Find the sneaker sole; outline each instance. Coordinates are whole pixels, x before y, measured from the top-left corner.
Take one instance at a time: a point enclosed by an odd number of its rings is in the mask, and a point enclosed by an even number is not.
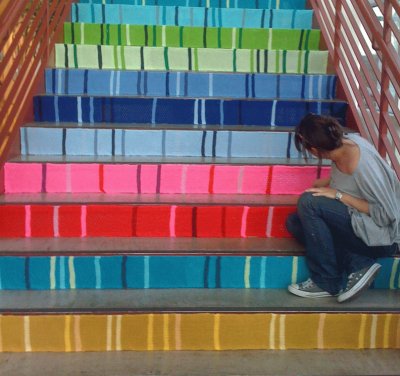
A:
[[[370,268],[360,280],[354,285],[352,289],[340,295],[337,300],[340,303],[348,301],[357,297],[360,293],[369,288],[372,283],[376,277],[378,273],[382,266],[378,264],[373,264]]]
[[[306,298],[328,298],[333,296],[327,292],[325,292],[311,293],[300,290],[296,288],[291,285],[288,286],[288,291],[295,295]]]

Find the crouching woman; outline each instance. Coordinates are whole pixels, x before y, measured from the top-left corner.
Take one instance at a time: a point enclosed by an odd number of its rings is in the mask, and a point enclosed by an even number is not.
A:
[[[312,188],[306,190],[299,198],[296,213],[288,217],[286,225],[289,231],[305,246],[307,263],[311,277],[305,282],[290,285],[288,289],[291,293],[303,297],[315,298],[337,296],[338,302],[344,302],[354,298],[370,286],[381,267],[376,261],[379,257],[393,256],[398,250],[400,239],[400,184],[397,175],[381,157],[373,146],[363,138],[355,134],[344,135],[342,127],[335,119],[317,115],[309,114],[298,125],[295,132],[295,141],[297,149],[304,153],[308,152],[319,158],[332,161],[330,178],[317,180]]]

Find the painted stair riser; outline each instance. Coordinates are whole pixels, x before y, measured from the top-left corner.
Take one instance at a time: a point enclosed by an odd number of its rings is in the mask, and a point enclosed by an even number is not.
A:
[[[47,69],[45,74],[47,94],[70,95],[115,96],[153,96],[157,97],[230,98],[286,99],[319,99],[326,100],[335,98],[337,77],[332,75],[290,75],[227,73],[168,72],[104,70],[60,69]]]
[[[325,167],[320,170],[316,167],[300,166],[249,166],[170,164],[90,164],[78,163],[80,164],[22,163],[6,163],[5,168],[5,193],[114,193],[173,194],[299,194],[311,186],[318,177],[329,177],[330,168]]]
[[[163,6],[147,6],[84,4],[72,4],[71,17],[72,22],[112,24],[155,25],[177,26],[208,27],[249,28],[303,29],[312,29],[313,10],[287,10],[236,9],[189,7]]]
[[[207,48],[222,48],[282,50],[319,50],[320,31],[308,29],[241,29],[231,28],[193,27],[175,26],[103,24],[64,23],[64,43],[72,44],[136,46],[164,47]]]
[[[211,289],[215,288],[242,289],[285,289],[290,284],[304,281],[310,276],[306,263],[305,257],[291,256],[177,256],[92,256],[14,257],[2,256],[0,260],[0,290],[55,290],[78,289],[151,289],[186,288]],[[372,287],[376,289],[400,289],[400,275],[399,258],[384,258],[378,260],[382,268]]]
[[[180,157],[184,156],[195,157],[243,157],[266,158],[272,157],[281,158],[300,158],[301,156],[295,147],[293,134],[289,132],[279,132],[257,131],[251,132],[218,130],[213,131],[180,129],[166,130],[147,129],[143,130],[133,129],[113,129],[65,128],[60,127],[55,128],[27,127],[21,128],[21,155],[60,155],[83,156],[169,156]]]
[[[150,351],[157,350],[214,350],[263,349],[276,350],[299,349],[355,349],[400,348],[400,314],[328,313],[248,313],[244,314],[226,313],[155,314],[105,314],[93,315],[87,314],[61,315],[0,315],[1,351],[10,352],[55,351],[59,352],[84,351],[111,351],[134,350]]]
[[[120,4],[143,5],[180,6],[203,7],[226,8],[243,8],[266,9],[301,9],[305,8],[306,2],[305,0],[104,0],[80,0],[80,3],[99,4]]]
[[[205,48],[148,47],[127,46],[85,45],[55,44],[55,60],[56,68],[114,69],[129,70],[170,71],[227,72],[258,73],[271,73],[310,74],[327,74],[328,51],[278,50],[221,49]]]
[[[115,123],[124,124],[164,124],[185,125],[190,124],[199,125],[258,126],[286,126],[293,127],[300,123],[301,119],[310,112],[335,117],[343,124],[347,108],[347,103],[339,101],[298,101],[276,100],[236,100],[208,99],[170,98],[137,98],[73,96],[44,95],[34,97],[34,109],[35,121],[42,122]]]
[[[290,237],[285,226],[285,220],[289,214],[295,212],[295,206],[238,206],[148,205],[95,205],[17,205],[0,205],[0,237],[96,237],[196,237],[201,238],[214,237],[218,238],[277,237]]]

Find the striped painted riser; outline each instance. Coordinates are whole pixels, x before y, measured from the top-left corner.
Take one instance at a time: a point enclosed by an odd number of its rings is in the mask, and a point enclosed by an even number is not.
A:
[[[161,124],[185,125],[190,124],[196,125],[241,126],[273,126],[292,127],[297,125],[305,115],[311,112],[318,114],[328,115],[336,118],[343,123],[348,103],[339,101],[299,101],[277,100],[237,100],[227,100],[215,98],[202,99],[180,98],[163,98],[107,97],[43,95],[34,98],[35,116],[35,121],[42,122],[115,123],[156,125]]]
[[[301,154],[295,149],[292,133],[288,132],[266,132],[260,131],[254,132],[232,131],[220,130],[216,131],[175,129],[173,130],[141,129],[108,129],[72,128],[46,128],[36,127],[25,127],[21,129],[21,155],[78,155],[89,156],[102,155],[109,156],[113,155],[122,156],[180,156],[203,157],[222,157],[299,158]]]
[[[60,352],[82,351],[161,350],[212,350],[261,349],[277,350],[296,349],[355,349],[400,348],[400,314],[326,313],[248,313],[243,314],[227,313],[175,313],[117,314],[33,315],[0,315],[1,351],[8,352],[56,351]]]
[[[175,71],[229,72],[256,73],[282,73],[305,74],[325,74],[327,70],[328,51],[278,50],[219,49],[205,48],[147,47],[128,46],[82,45],[74,45],[56,44],[55,48],[56,68],[118,69],[124,70]]]
[[[273,8],[284,9],[301,9],[305,8],[306,2],[305,0],[80,0],[79,3],[102,4],[127,4],[149,6],[147,5],[176,6],[206,7],[225,8],[242,8],[269,9]]]
[[[320,99],[325,100],[335,98],[337,77],[332,75],[247,74],[182,72],[129,71],[66,69],[47,69],[45,74],[46,80],[46,93],[62,95],[123,96],[140,96],[210,98],[216,97],[231,98],[287,99]]]
[[[156,205],[132,205],[126,204],[116,205],[112,204],[100,205],[93,204],[85,205],[70,205],[66,204],[58,205],[0,205],[0,237],[154,237],[242,238],[253,237],[267,238],[276,237],[291,237],[284,226],[287,215],[295,211],[295,206],[244,206],[240,205],[230,206]]]
[[[205,288],[210,289],[216,288],[259,289],[285,289],[291,283],[296,283],[307,279],[309,274],[304,257],[292,256],[279,257],[275,256],[194,256],[189,257],[175,256],[98,256],[8,257],[0,257],[0,290],[45,290],[86,289],[127,289]],[[386,258],[377,260],[383,266],[372,288],[381,289],[400,289],[400,275],[399,258]]]
[[[243,28],[312,29],[312,24],[313,10],[288,10],[237,9],[164,6],[144,6],[118,5],[84,4],[72,4],[71,20],[73,22],[115,24],[156,25],[185,26]]]
[[[318,168],[303,166],[249,166],[174,164],[100,164],[96,163],[86,164],[16,163],[6,163],[5,168],[5,193],[82,193],[86,192],[101,193],[154,193],[173,194],[299,194],[312,185],[313,181],[318,177]],[[321,177],[329,176],[329,168],[324,166],[321,170]]]
[[[203,48],[223,48],[227,49],[234,48],[241,49],[319,50],[320,30],[278,29],[245,29],[227,28],[168,26],[162,26],[106,24],[64,23],[64,42],[68,44],[111,45],[134,46],[168,47]]]

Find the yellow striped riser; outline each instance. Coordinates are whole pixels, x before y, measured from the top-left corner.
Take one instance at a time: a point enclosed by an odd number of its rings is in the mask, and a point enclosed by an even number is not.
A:
[[[276,313],[201,313],[163,314],[129,314],[95,315],[91,314],[69,315],[0,315],[0,352],[34,352],[44,351],[67,352],[91,351],[154,350],[213,350],[266,349],[280,350],[293,349],[368,349],[383,348],[400,349],[400,314],[324,313]]]

